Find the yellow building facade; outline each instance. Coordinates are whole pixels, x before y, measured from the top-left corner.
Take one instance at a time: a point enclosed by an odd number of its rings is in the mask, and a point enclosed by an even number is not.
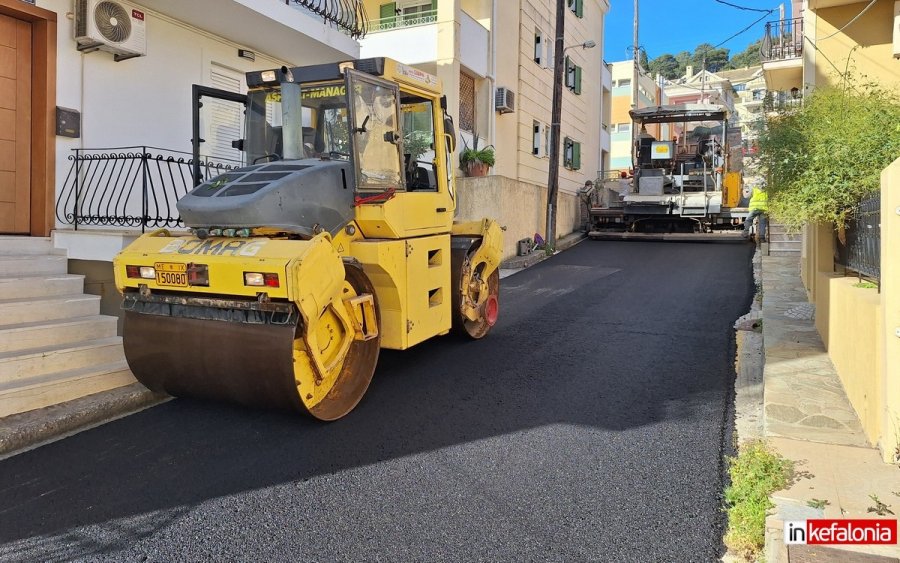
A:
[[[881,208],[882,212],[880,292],[862,287],[835,267],[835,233],[833,225],[810,225],[804,228],[800,271],[811,302],[816,303],[816,327],[870,442],[880,448],[885,462],[900,463],[900,297],[900,266],[893,256],[900,241],[900,216],[893,211],[900,205],[900,159],[882,171]],[[818,87],[839,86],[846,80],[875,83],[888,90],[899,91],[900,81],[900,2],[885,1],[795,0],[792,5],[794,18],[768,25],[763,47],[763,69],[768,89],[809,95]]]

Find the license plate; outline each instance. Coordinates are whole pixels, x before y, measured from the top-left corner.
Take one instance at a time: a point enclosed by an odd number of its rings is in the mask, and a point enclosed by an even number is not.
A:
[[[157,285],[163,286],[180,287],[188,287],[187,264],[179,263],[157,263],[153,266],[155,267]]]

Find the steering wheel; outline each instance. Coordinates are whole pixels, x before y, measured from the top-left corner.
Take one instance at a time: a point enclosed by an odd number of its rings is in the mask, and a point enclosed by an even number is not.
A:
[[[270,158],[274,159],[275,160],[281,160],[282,158],[281,156],[276,153],[268,153],[256,158],[252,161],[252,164],[256,164],[258,162],[263,159]]]

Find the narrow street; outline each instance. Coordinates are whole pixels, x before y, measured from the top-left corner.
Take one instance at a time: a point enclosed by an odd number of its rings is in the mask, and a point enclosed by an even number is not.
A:
[[[393,561],[711,561],[723,555],[723,450],[732,433],[730,413],[734,372],[734,320],[748,310],[753,290],[750,244],[617,243],[588,241],[502,281],[500,322],[485,340],[470,342],[443,336],[403,353],[383,350],[370,392],[353,414],[331,425],[287,414],[176,400],[0,462],[0,560],[37,561],[78,559],[128,561],[222,560]]]

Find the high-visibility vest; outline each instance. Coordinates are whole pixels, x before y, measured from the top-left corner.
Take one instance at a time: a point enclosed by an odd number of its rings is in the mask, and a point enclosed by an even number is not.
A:
[[[749,204],[749,210],[759,210],[764,212],[768,212],[768,195],[766,191],[758,188],[753,188],[751,198]]]

